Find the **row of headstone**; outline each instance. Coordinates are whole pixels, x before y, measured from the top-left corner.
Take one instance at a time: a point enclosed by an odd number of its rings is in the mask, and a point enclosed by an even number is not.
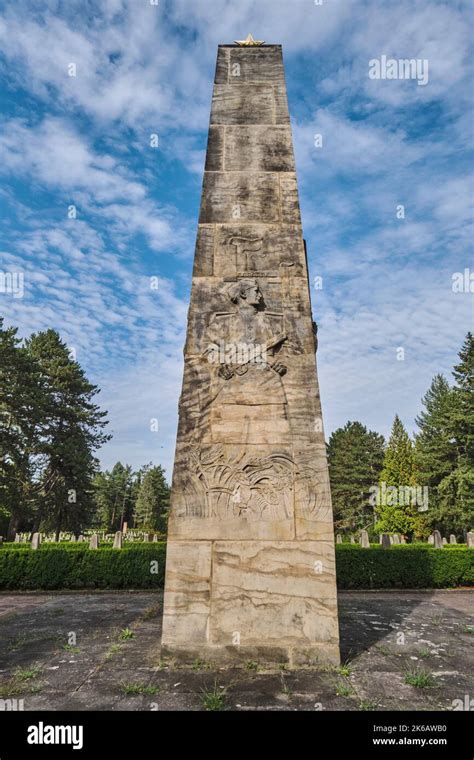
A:
[[[396,534],[379,534],[379,542],[382,547],[387,548],[392,545],[406,544],[405,536]],[[448,540],[444,537],[442,537],[439,531],[435,530],[428,538],[428,543],[436,548],[440,548],[448,544]],[[370,548],[369,536],[367,530],[361,530],[359,542],[362,548]],[[467,544],[468,548],[474,548],[474,532],[467,532]],[[449,538],[449,544],[453,545],[458,543],[455,534],[450,534]],[[343,538],[341,534],[336,534],[336,544],[343,544]],[[356,541],[352,534],[350,537],[350,543],[355,545]],[[154,535],[153,540],[159,541],[158,536]]]
[[[113,549],[121,549],[123,544],[123,534],[121,531],[117,531],[114,536]],[[149,533],[144,533],[144,542],[159,542],[159,537],[155,534],[153,535]]]
[[[32,537],[31,548],[35,550],[39,548],[41,544],[42,540],[42,536],[39,532],[35,532]],[[78,543],[84,541],[84,535],[79,535],[77,539]],[[75,535],[71,540],[76,541]],[[15,536],[15,541],[19,537]]]
[[[42,533],[36,532],[32,534],[31,547],[32,549],[37,550],[40,546],[42,542]],[[121,531],[117,531],[113,538],[113,548],[122,548],[124,535]],[[92,534],[89,539],[89,548],[93,549],[97,549],[99,545],[99,538],[98,534]],[[146,542],[156,542],[160,541],[160,537],[156,534],[144,534],[143,539]],[[84,535],[80,534],[77,538],[74,536],[69,540],[73,541],[84,542],[86,539]],[[15,534],[14,543],[21,543],[22,541],[20,534]],[[3,536],[0,536],[0,545],[4,542]]]
[[[60,541],[83,542],[90,539],[92,535],[97,536],[100,541],[111,541],[115,543],[116,539],[116,534],[109,534],[104,531],[97,531],[97,533],[91,534],[86,530],[87,535],[82,534],[76,535],[69,533],[60,533],[59,538]],[[163,535],[159,534],[136,531],[132,533],[128,530],[127,523],[124,523],[122,533],[123,541],[127,535],[127,541],[144,542],[158,542],[163,540]],[[14,543],[33,543],[33,539],[36,546],[42,543],[46,543],[55,542],[56,537],[53,534],[36,532],[32,534],[30,541],[29,534],[23,533],[24,534],[16,533],[12,539]],[[5,538],[0,535],[0,544],[5,543]]]
[[[428,543],[436,548],[442,548],[443,546],[448,544],[447,538],[441,536],[440,532],[436,529],[428,538]],[[474,532],[467,532],[467,544],[468,548],[474,548]],[[449,538],[449,544],[454,545],[458,543],[455,534],[450,534]]]
[[[393,544],[396,545],[405,544],[406,542],[405,536],[396,534],[379,534],[379,543],[382,547],[386,548]],[[370,545],[368,533],[366,530],[361,530],[360,535],[360,543],[363,548],[370,548]]]
[[[385,548],[393,544],[406,544],[405,536],[398,536],[398,534],[391,535],[387,534],[379,534],[379,543]],[[370,548],[369,536],[367,530],[361,530],[360,535],[359,542],[362,548]],[[336,543],[341,544],[344,542],[341,534],[336,534]],[[355,545],[356,541],[355,538],[351,534],[350,539],[350,543]],[[158,537],[156,537],[157,541]]]

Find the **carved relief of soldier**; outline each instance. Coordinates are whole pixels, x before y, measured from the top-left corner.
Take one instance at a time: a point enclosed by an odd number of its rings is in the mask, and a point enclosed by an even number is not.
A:
[[[201,358],[207,365],[209,376],[209,393],[201,411],[200,429],[206,431],[201,440],[243,443],[257,443],[268,442],[270,436],[281,442],[283,435],[289,435],[287,404],[282,378],[287,371],[287,366],[280,358],[287,336],[284,330],[283,314],[267,311],[258,282],[253,279],[242,279],[227,286],[228,299],[235,307],[233,311],[214,313],[203,337]]]

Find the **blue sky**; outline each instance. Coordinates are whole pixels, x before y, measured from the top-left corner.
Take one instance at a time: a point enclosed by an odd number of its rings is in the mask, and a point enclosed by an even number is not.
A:
[[[111,440],[99,453],[106,468],[119,459],[135,466],[151,461],[162,463],[171,474],[187,309],[217,44],[252,35],[283,46],[303,218],[312,281],[321,275],[322,289],[312,289],[313,312],[319,325],[318,361],[326,435],[351,418],[387,435],[397,412],[411,433],[422,396],[437,371],[448,375],[467,331],[473,327],[473,293],[452,291],[452,274],[473,266],[470,243],[472,235],[472,53],[469,49],[472,3],[425,0],[324,0],[320,6],[312,0],[157,0],[48,1],[19,0],[1,4],[2,127],[0,137],[2,232],[0,272],[24,272],[24,298],[0,291],[0,312],[25,335],[52,327],[60,332],[93,382],[101,386],[100,403],[109,412]],[[427,59],[430,80],[422,87],[414,80],[370,80],[369,60],[381,57]],[[150,147],[150,134],[158,134],[159,148]],[[77,219],[67,218],[70,204],[77,207]],[[397,218],[397,205],[405,206],[405,219]],[[158,289],[150,289],[150,277],[159,277]],[[314,134],[322,134],[322,148],[315,147]],[[152,419],[158,419],[159,432],[149,430]],[[396,360],[399,347],[404,348],[404,361]],[[69,64],[76,65],[76,77],[69,76]]]

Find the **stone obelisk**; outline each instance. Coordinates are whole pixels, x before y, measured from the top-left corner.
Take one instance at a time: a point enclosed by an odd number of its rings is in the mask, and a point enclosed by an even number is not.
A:
[[[229,661],[251,658],[297,664],[339,661],[339,651],[333,520],[316,366],[316,332],[312,318],[305,246],[303,238],[281,46],[258,43],[249,36],[244,42],[219,46],[217,61],[184,356],[185,360],[173,478],[167,556],[162,647],[164,653]]]

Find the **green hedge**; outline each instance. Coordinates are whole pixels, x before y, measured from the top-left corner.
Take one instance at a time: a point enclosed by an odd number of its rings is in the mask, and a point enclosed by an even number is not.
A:
[[[0,551],[0,590],[61,589],[97,588],[102,589],[129,589],[162,588],[164,581],[166,543],[154,543],[132,544],[119,550],[103,545],[97,550],[90,550],[87,544],[44,544],[36,551],[11,544]],[[364,550],[359,545],[336,545],[337,580],[339,589],[396,588],[437,588],[474,585],[474,550],[462,545],[450,548],[455,550],[437,549],[425,544],[396,545],[384,550],[378,544]],[[158,573],[151,573],[151,561],[158,561]]]
[[[87,544],[83,545],[79,544],[65,545],[44,544],[37,550],[31,550],[3,548],[0,552],[0,590],[12,589],[23,590],[34,589],[129,588],[161,588],[164,582],[166,544],[162,543],[152,543],[133,545],[118,550],[107,546],[102,546],[97,550],[90,550]],[[157,567],[150,565],[152,561],[158,561],[157,572],[150,572]]]
[[[474,550],[464,545],[451,546],[449,551],[446,546],[440,550],[426,544],[393,545],[387,550],[378,545],[372,545],[370,549],[364,549],[357,545],[337,545],[336,560],[338,587],[342,589],[373,588],[437,588],[474,585]]]

